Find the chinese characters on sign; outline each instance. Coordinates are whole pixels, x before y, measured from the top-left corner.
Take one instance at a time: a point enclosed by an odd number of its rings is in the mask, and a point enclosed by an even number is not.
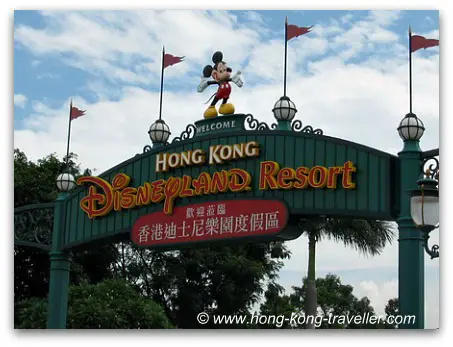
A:
[[[285,205],[279,201],[257,200],[238,200],[234,201],[227,201],[206,203],[175,208],[173,216],[169,216],[160,211],[142,217],[137,220],[132,230],[132,241],[141,246],[149,246],[161,244],[167,244],[191,242],[214,239],[220,239],[251,236],[272,235],[282,230],[286,225],[288,213]]]

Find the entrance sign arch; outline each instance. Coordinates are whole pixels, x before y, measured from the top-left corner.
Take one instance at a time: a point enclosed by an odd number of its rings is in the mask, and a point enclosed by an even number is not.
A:
[[[190,177],[193,181],[206,172],[211,179],[217,173],[234,169],[240,169],[250,174],[252,180],[248,186],[249,190],[236,192],[230,191],[206,194],[184,198],[176,197],[174,201],[174,207],[213,201],[236,199],[272,199],[284,201],[287,205],[291,216],[296,217],[311,215],[327,215],[357,217],[385,220],[396,220],[398,206],[395,200],[395,193],[397,174],[397,157],[383,152],[347,141],[313,133],[278,131],[280,130],[256,130],[234,129],[233,131],[214,133],[209,135],[197,136],[162,147],[158,147],[139,155],[133,157],[98,176],[111,187],[120,173],[131,179],[127,187],[144,187],[145,183],[155,186],[154,182],[161,180],[167,181],[176,178]],[[128,234],[136,220],[145,215],[164,210],[164,202],[147,203],[135,208],[122,208],[118,211],[114,210],[112,197],[110,212],[102,217],[91,217],[81,207],[100,210],[106,206],[93,199],[105,199],[106,194],[104,189],[87,178],[78,180],[83,184],[66,199],[67,216],[65,222],[63,248],[70,248],[85,244],[89,242],[107,240],[121,234]],[[283,189],[273,186],[279,177],[265,172],[278,167],[278,173],[287,168],[297,172],[298,168],[318,169],[314,176],[322,176],[327,173],[325,181],[329,178],[335,183],[335,188],[327,188],[327,182],[319,182],[319,189],[291,179],[284,179],[285,185],[299,183],[299,188]],[[162,157],[201,150],[206,156],[206,162],[173,169],[167,167],[164,172],[155,172],[164,167]],[[254,142],[259,150],[258,156],[248,157],[224,161],[220,156],[219,146],[245,144]],[[346,164],[351,163],[356,171],[350,173],[353,187],[346,188],[342,187],[341,174],[331,168],[339,168],[343,171]],[[222,116],[223,122],[238,123],[244,115]],[[209,164],[209,156],[217,155],[217,163]],[[267,179],[264,187],[260,187],[260,179]],[[89,186],[94,187],[92,197],[89,193]],[[286,170],[284,174],[291,175],[290,170]]]
[[[328,216],[397,221],[405,238],[400,238],[400,279],[405,278],[404,291],[424,277],[421,272],[411,278],[401,273],[408,270],[410,261],[419,260],[423,250],[416,235],[421,235],[408,215],[409,199],[404,196],[406,190],[413,188],[419,175],[422,158],[417,142],[405,142],[405,149],[399,157],[359,144],[327,136],[319,129],[314,130],[311,126],[302,127],[301,121],[281,121],[271,126],[259,122],[250,115],[232,114],[196,122],[170,143],[146,146],[143,153],[138,154],[95,177],[91,176],[79,178],[78,187],[69,194],[62,193],[54,203],[24,207],[15,210],[15,244],[39,247],[49,251],[51,261],[49,295],[48,328],[65,328],[66,324],[69,265],[68,251],[129,238],[139,247],[172,249],[205,244],[209,242],[247,242],[269,240],[291,240],[300,237],[299,220],[313,216]],[[25,239],[19,231],[33,225],[24,221],[24,214],[42,208],[53,210],[51,242],[43,243]],[[423,326],[424,316],[419,304],[415,309],[406,304],[420,299],[421,291],[413,295],[406,291],[407,300],[402,297],[400,285],[400,301],[408,314],[417,314],[416,327]],[[259,209],[246,209],[254,204],[261,204]],[[242,208],[234,207],[235,200]],[[243,223],[238,228],[238,219]]]

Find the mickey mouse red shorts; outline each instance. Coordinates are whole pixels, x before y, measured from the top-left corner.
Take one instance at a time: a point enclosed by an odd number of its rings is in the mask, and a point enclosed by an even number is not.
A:
[[[231,88],[229,83],[227,82],[223,82],[219,84],[219,87],[216,96],[218,99],[222,99],[229,98],[231,92]]]

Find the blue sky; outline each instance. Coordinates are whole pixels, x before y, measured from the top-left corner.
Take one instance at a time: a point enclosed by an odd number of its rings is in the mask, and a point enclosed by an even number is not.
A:
[[[69,50],[57,52],[50,51],[38,53],[19,40],[15,40],[14,49],[14,93],[24,95],[31,101],[36,100],[43,101],[52,108],[59,106],[73,96],[83,97],[87,103],[97,102],[97,96],[85,86],[91,82],[100,80],[113,89],[109,96],[110,100],[117,100],[119,96],[114,90],[119,90],[117,80],[79,68],[68,62],[75,54]],[[311,10],[307,11],[230,11],[232,15],[237,16],[237,22],[236,27],[258,23],[264,23],[257,32],[261,40],[282,40],[285,16],[288,16],[289,23],[301,26],[315,25],[314,32],[319,24],[323,26],[338,25],[344,29],[352,28],[357,21],[365,20],[369,15],[369,11],[322,11]],[[431,32],[437,30],[439,25],[438,11],[404,11],[399,14],[399,19],[386,27],[399,36],[397,41],[403,45],[407,45],[407,28],[411,24],[414,32]],[[61,33],[64,22],[59,23],[38,11],[25,10],[14,12],[14,29],[25,27],[40,31],[47,31],[49,35]],[[380,45],[379,50],[373,49],[366,50],[351,58],[348,62],[361,62],[372,56],[388,53],[394,43],[393,41],[386,45]],[[128,56],[128,63],[118,65],[127,69],[134,69],[134,64],[155,61],[159,62],[161,55],[149,56],[137,54]],[[14,127],[18,129],[22,127],[22,120],[30,114],[32,109],[32,103],[26,103],[24,107],[15,106]],[[183,86],[172,77],[166,81],[166,89],[173,90],[192,89],[196,88],[197,80],[193,79]],[[158,91],[159,86],[157,78],[143,83],[135,81],[131,84],[152,91]],[[320,59],[336,55],[336,47],[330,47],[315,57]],[[187,77],[199,76],[199,72],[196,67],[186,72]],[[174,52],[175,55],[191,56],[191,51],[186,49],[180,52]],[[241,52],[243,63],[247,64],[249,60],[246,53]],[[298,68],[303,70],[308,61],[302,59]],[[435,50],[428,50],[420,54],[436,54]],[[253,84],[260,82],[254,79],[247,81]],[[130,84],[122,81],[123,86]],[[199,66],[206,63],[199,61]],[[205,61],[209,64],[209,56]],[[331,33],[331,37],[337,34]]]
[[[245,82],[243,89],[233,88],[231,100],[239,113],[251,113],[257,118],[270,124],[274,122],[271,110],[274,103],[282,95],[284,18],[287,14],[290,25],[314,26],[312,33],[291,40],[288,44],[288,94],[299,109],[295,119],[323,130],[325,135],[342,138],[395,154],[403,147],[395,129],[408,110],[408,62],[407,29],[411,25],[413,33],[439,39],[439,13],[435,11],[241,11],[221,12],[183,11],[118,11],[114,12],[16,11],[14,15],[14,147],[23,150],[31,160],[36,160],[54,152],[61,158],[66,151],[68,108],[71,97],[76,106],[87,110],[86,116],[77,119],[72,126],[71,150],[78,154],[82,167],[94,168],[99,173],[141,152],[144,145],[150,144],[147,131],[158,115],[161,48],[165,44],[168,53],[186,57],[186,61],[166,69],[163,117],[176,137],[188,124],[200,119],[212,90],[199,94],[196,90],[203,67],[211,61],[212,53],[218,50],[224,51],[224,58],[234,70],[242,70]],[[353,285],[357,296],[369,295],[373,305],[381,313],[389,298],[396,296],[397,282],[397,240],[378,257],[368,258],[330,241],[323,241],[319,246],[317,260],[318,276],[331,272],[341,275],[343,282]],[[414,112],[424,121],[426,129],[421,145],[423,150],[439,147],[439,47],[414,52],[413,67]],[[289,288],[291,284],[299,284],[306,271],[307,241],[302,237],[289,243],[293,255],[281,273],[282,284]],[[427,327],[438,327],[439,261],[426,258],[426,291],[430,293],[427,317]],[[438,231],[432,235],[432,243],[438,242]]]

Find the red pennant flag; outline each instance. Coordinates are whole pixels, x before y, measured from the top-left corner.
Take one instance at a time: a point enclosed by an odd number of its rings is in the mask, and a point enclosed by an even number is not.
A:
[[[76,107],[71,107],[70,115],[70,119],[71,121],[80,117],[84,115],[85,115],[86,110],[81,110]]]
[[[311,28],[314,26],[306,27],[299,27],[295,25],[287,25],[287,41],[291,40],[291,39],[307,33],[311,32]]]
[[[184,61],[185,56],[181,57],[177,57],[170,54],[165,54],[164,57],[164,68],[181,62]]]
[[[422,36],[416,35],[412,35],[411,38],[411,52],[414,52],[422,48],[426,49],[432,47],[439,46],[439,40],[435,39],[428,39]]]

